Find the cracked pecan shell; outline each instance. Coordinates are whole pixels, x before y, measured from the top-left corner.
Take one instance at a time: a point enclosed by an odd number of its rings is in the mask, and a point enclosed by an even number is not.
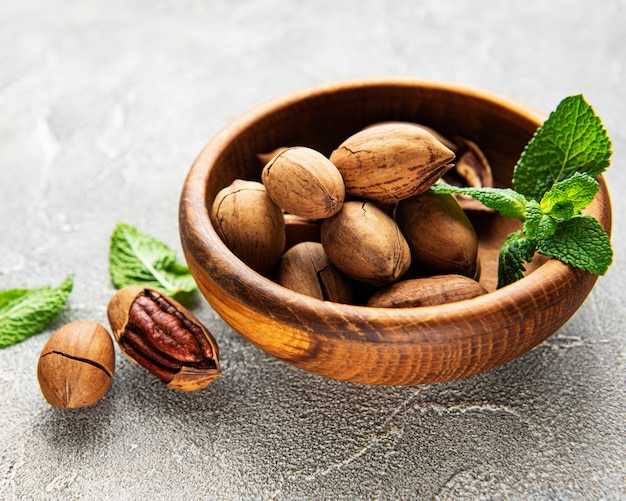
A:
[[[194,391],[208,386],[220,373],[219,354],[217,344],[209,332],[194,315],[178,302],[155,289],[139,286],[128,286],[118,291],[109,301],[107,313],[113,334],[121,350],[127,357],[153,374],[165,385],[171,388],[183,391]]]

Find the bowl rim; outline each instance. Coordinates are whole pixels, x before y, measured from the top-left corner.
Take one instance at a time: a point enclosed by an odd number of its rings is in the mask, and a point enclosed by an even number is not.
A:
[[[289,107],[302,100],[341,90],[349,90],[358,87],[402,86],[419,87],[461,94],[510,110],[540,126],[547,116],[532,106],[490,90],[475,86],[443,80],[399,77],[347,79],[304,87],[270,99],[255,106],[232,120],[207,142],[194,161],[184,184],[180,202],[180,230],[188,235],[182,240],[189,245],[191,254],[199,253],[209,258],[209,246],[220,252],[221,274],[235,278],[239,285],[262,293],[267,301],[297,303],[296,309],[314,310],[316,315],[366,318],[374,324],[381,322],[388,323],[390,318],[400,319],[409,324],[444,313],[449,317],[460,318],[470,311],[477,317],[486,316],[494,310],[494,304],[504,304],[520,310],[520,316],[525,313],[517,304],[534,297],[551,297],[550,292],[578,282],[586,272],[554,259],[548,259],[522,279],[481,296],[461,301],[439,305],[403,308],[386,308],[337,303],[318,299],[288,289],[255,271],[233,254],[219,237],[210,220],[206,193],[211,166],[217,161],[233,139],[264,116]],[[220,283],[222,291],[240,301],[228,284]],[[265,310],[251,301],[246,301],[246,307],[260,312]],[[601,191],[608,198],[608,189],[603,178],[599,176]],[[193,225],[186,225],[187,216],[193,216]],[[610,235],[610,204],[607,230]],[[540,307],[545,309],[550,305],[549,301]],[[204,208],[198,213],[198,207]]]

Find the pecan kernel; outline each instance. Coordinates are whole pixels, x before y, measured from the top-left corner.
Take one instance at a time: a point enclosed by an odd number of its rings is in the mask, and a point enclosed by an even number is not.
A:
[[[217,345],[209,332],[192,314],[176,301],[153,289],[136,286],[131,286],[118,291],[110,301],[107,312],[114,335],[123,353],[134,362],[145,368],[158,378],[166,386],[185,391],[193,391],[207,386],[220,372]]]

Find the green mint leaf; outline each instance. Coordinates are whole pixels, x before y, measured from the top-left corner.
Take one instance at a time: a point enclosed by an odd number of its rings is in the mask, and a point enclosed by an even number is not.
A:
[[[539,227],[544,216],[541,210],[540,204],[534,200],[530,200],[527,204],[525,212],[525,218],[522,229],[525,236],[530,239],[534,239],[538,238]]]
[[[566,97],[549,116],[528,144],[514,169],[513,188],[527,197],[540,201],[545,193],[549,191],[555,183],[565,180],[576,172],[583,173],[595,178],[609,166],[611,153],[611,143],[599,117],[581,95]]]
[[[15,289],[0,291],[0,349],[10,346],[42,331],[64,306],[73,287],[73,277],[67,277],[57,288],[44,287],[33,289]]]
[[[527,205],[524,223],[522,229],[525,236],[531,240],[538,240],[552,236],[556,230],[557,221],[550,215],[543,212],[539,202],[534,200],[530,200]]]
[[[487,207],[496,210],[505,216],[523,220],[525,216],[525,212],[527,200],[523,195],[508,188],[494,188],[488,187],[482,188],[458,187],[442,183],[437,183],[430,188],[436,193],[446,193],[450,194],[455,193],[467,195],[481,202]]]
[[[555,234],[538,242],[537,252],[547,256],[552,257],[574,266],[598,275],[604,275],[612,262],[613,254],[609,237],[602,226],[593,216],[585,215],[578,215],[557,224]]]
[[[181,264],[176,262],[176,253],[164,243],[146,234],[127,224],[121,223],[116,226],[111,237],[109,261],[109,274],[114,285],[118,288],[138,284],[157,289],[168,295],[174,297],[192,292],[197,286],[188,268]]]
[[[536,234],[536,240],[539,240],[549,238],[556,232],[557,225],[558,223],[556,219],[548,215],[543,215],[539,223]]]
[[[544,214],[548,214],[558,219],[568,219],[577,214],[586,207],[594,198],[599,188],[598,182],[593,178],[587,174],[575,173],[573,176],[564,180],[554,184],[550,190],[545,194],[541,200],[541,210]]]
[[[515,232],[510,234],[500,250],[498,262],[498,280],[497,289],[521,279],[525,270],[524,263],[532,260],[535,249],[535,243],[531,240],[525,237],[522,232]]]

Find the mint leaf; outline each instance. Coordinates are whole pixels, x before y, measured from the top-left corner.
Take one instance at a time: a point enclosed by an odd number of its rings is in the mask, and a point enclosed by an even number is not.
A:
[[[576,172],[583,173],[595,178],[609,166],[611,153],[611,143],[600,119],[580,94],[565,98],[537,131],[523,152],[514,170],[513,189],[529,198],[540,200],[555,183],[565,180]]]
[[[593,178],[587,174],[575,173],[572,177],[556,183],[552,187],[543,197],[540,204],[541,210],[544,214],[549,214],[558,219],[568,219],[577,214],[591,203],[599,188],[598,182]]]
[[[508,188],[494,188],[488,187],[482,188],[458,187],[442,183],[437,183],[430,188],[436,193],[445,193],[449,194],[456,193],[470,196],[484,204],[485,206],[495,210],[508,217],[524,220],[527,200],[523,195]]]
[[[173,297],[194,291],[197,286],[188,268],[181,264],[176,262],[176,253],[164,243],[138,230],[134,227],[120,222],[116,227],[111,237],[109,261],[109,274],[114,285],[118,288],[122,288],[128,285],[138,284],[153,288]]]
[[[526,206],[525,217],[522,229],[523,232],[526,237],[533,240],[538,238],[539,228],[542,220],[544,216],[541,210],[540,204],[534,200],[530,200]]]
[[[551,237],[538,241],[537,252],[557,259],[574,266],[598,275],[604,275],[612,262],[613,254],[609,237],[602,226],[594,217],[587,215],[578,215],[557,224],[555,233]]]
[[[535,243],[524,236],[523,232],[515,232],[510,234],[500,250],[498,262],[498,280],[497,289],[521,279],[525,270],[524,263],[532,261],[535,249]]]
[[[72,277],[67,277],[57,288],[44,287],[33,289],[15,289],[0,291],[0,348],[4,348],[21,341],[42,331],[64,306],[73,287],[73,281]]]
[[[543,213],[540,203],[534,200],[529,200],[526,210],[526,217],[522,227],[523,233],[528,239],[536,241],[542,239],[547,238],[554,234],[556,230],[557,221],[552,215]]]
[[[540,221],[538,226],[535,240],[545,239],[551,237],[556,232],[557,222],[554,218],[548,215],[543,215]]]

